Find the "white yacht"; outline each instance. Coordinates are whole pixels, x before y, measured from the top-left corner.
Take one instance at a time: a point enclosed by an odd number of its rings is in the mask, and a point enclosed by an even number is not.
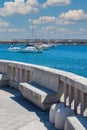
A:
[[[43,44],[41,44],[42,48],[42,49],[47,50],[51,48],[52,47],[54,46],[50,44],[41,43]]]
[[[8,49],[10,51],[18,51],[22,48],[18,47],[10,46]]]
[[[42,52],[41,49],[37,49],[34,45],[29,45],[23,49],[19,50],[19,52],[24,53],[38,53]]]

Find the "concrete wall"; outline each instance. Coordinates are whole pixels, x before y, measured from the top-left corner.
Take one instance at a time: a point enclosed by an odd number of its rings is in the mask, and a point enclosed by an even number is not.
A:
[[[43,70],[43,68],[33,68],[33,70],[31,78],[31,82],[33,82],[45,87],[46,88],[47,88],[57,93],[58,92],[59,80],[59,75],[51,72],[52,71],[49,71],[46,69]]]

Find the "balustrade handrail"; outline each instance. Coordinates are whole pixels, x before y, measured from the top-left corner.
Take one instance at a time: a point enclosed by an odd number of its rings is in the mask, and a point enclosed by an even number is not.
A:
[[[7,60],[0,60],[0,64],[3,63],[6,65],[6,63],[8,67],[9,66],[25,69],[29,69],[29,67],[32,71],[33,69],[34,68],[39,69],[44,71],[44,70],[51,73],[56,73],[54,74],[59,75],[61,80],[65,82],[67,82],[67,80],[70,80],[75,82],[79,84],[80,85],[79,90],[81,88],[82,89],[86,88],[84,89],[87,90],[87,78],[84,77],[70,72],[68,72],[61,70],[51,68],[43,66],[36,65],[22,62],[19,62]]]

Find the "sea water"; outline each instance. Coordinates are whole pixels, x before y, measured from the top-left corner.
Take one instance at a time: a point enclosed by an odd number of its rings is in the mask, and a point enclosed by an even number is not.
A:
[[[45,66],[57,69],[64,70],[70,72],[72,72],[76,74],[81,75],[85,77],[87,77],[87,46],[85,45],[59,45],[55,47],[48,50],[44,50],[43,53],[21,53],[13,51],[8,51],[9,45],[0,45],[0,59],[9,60],[17,61],[22,62],[23,62]],[[19,45],[22,47],[24,46]]]

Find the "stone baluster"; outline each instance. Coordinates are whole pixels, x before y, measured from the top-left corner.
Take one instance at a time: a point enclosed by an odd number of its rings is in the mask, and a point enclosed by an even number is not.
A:
[[[30,71],[29,70],[25,70],[25,82],[29,82],[30,76]]]
[[[29,69],[27,72],[27,82],[31,81],[30,80],[30,73],[32,73]]]
[[[74,109],[77,115],[77,89],[78,88],[74,87]]]
[[[11,65],[11,80],[15,79],[14,78],[14,69]]]
[[[13,69],[12,79],[15,81],[16,75],[16,68],[14,66]]]
[[[24,82],[28,81],[27,80],[27,70],[25,68],[24,73]]]
[[[80,114],[83,115],[84,107],[84,92],[83,91],[79,91],[81,92],[80,95],[81,101]]]
[[[26,70],[22,69],[22,82],[25,82],[25,71]]]
[[[12,67],[10,65],[8,68],[8,75],[10,80],[11,80],[12,72]]]
[[[12,75],[11,71],[11,67],[9,66],[8,66],[8,72],[7,73],[10,80],[11,78],[11,73]]]
[[[67,93],[66,82],[64,82],[64,102],[65,106],[66,104]]]
[[[20,68],[19,71],[19,76],[20,74],[19,78],[19,82],[22,82],[22,68]]]
[[[73,111],[74,109],[74,88],[75,87],[71,86],[71,98],[70,96],[71,100],[71,106],[70,106]]]
[[[69,84],[69,107],[71,108],[72,97],[71,99],[72,96],[71,87]]]
[[[18,74],[18,68],[16,66],[15,71],[15,80],[17,83],[18,78],[17,80]]]
[[[84,101],[83,104],[83,115],[86,116],[87,116],[87,90],[84,90],[84,98],[83,96],[84,100],[82,101]]]
[[[17,68],[17,82],[20,82],[20,68]]]
[[[77,114],[81,114],[81,109],[80,111],[81,107],[81,90],[79,89],[77,89]]]

